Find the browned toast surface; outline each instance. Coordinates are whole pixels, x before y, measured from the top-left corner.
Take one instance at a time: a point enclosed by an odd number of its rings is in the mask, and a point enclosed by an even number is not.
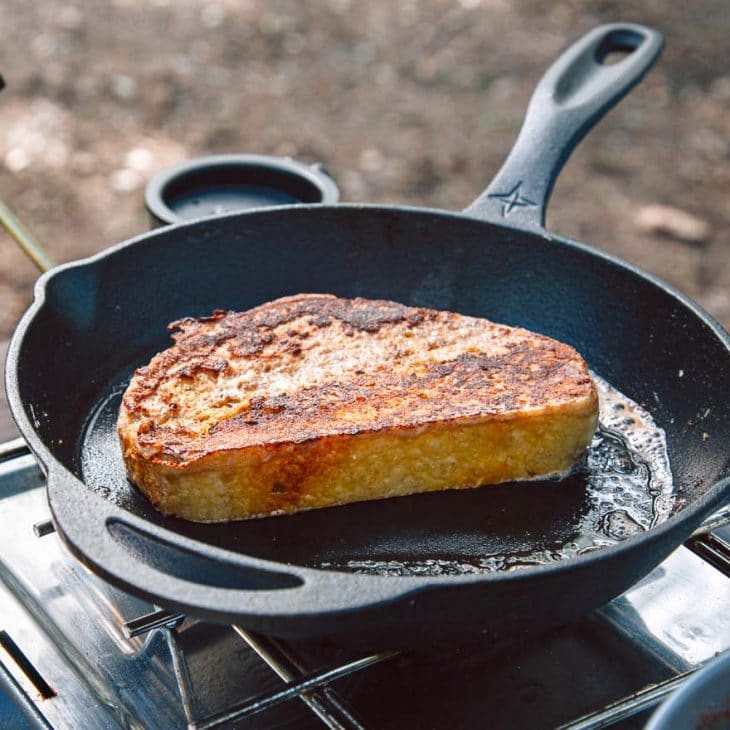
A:
[[[118,427],[130,476],[148,493],[167,499],[175,471],[220,470],[224,472],[259,464],[262,476],[278,458],[273,484],[264,484],[261,489],[300,494],[307,479],[325,462],[345,470],[343,445],[355,437],[408,434],[412,439],[428,429],[544,420],[553,414],[583,419],[581,434],[571,442],[573,452],[584,448],[595,423],[598,399],[585,362],[571,347],[541,335],[481,319],[383,301],[338,298],[330,295],[303,294],[279,299],[242,313],[216,311],[211,317],[184,319],[172,324],[174,344],[136,372],[124,396]],[[268,499],[266,510],[275,509],[283,499]],[[286,503],[280,508],[291,511],[308,505]],[[535,475],[514,473],[506,469],[504,479]],[[349,500],[339,493],[332,504]],[[472,470],[471,480],[484,478]],[[306,465],[301,459],[308,447]],[[555,468],[566,467],[564,458]]]

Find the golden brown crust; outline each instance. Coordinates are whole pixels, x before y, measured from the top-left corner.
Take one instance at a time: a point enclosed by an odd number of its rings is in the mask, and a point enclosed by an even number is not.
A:
[[[259,446],[211,454],[182,469],[131,456],[126,460],[130,477],[161,512],[202,522],[223,521],[294,512],[366,500],[379,499],[435,490],[458,489],[563,474],[570,469],[592,438],[597,422],[589,402],[550,411],[500,420],[486,418],[438,423],[425,426],[320,438],[298,444]]]
[[[242,313],[216,311],[211,317],[183,319],[172,324],[174,344],[136,372],[124,396],[118,425],[126,460],[134,458],[180,470],[216,453],[253,448],[271,450],[286,444],[301,444],[328,437],[417,428],[429,423],[507,420],[520,415],[545,413],[569,406],[587,411],[597,409],[595,389],[584,361],[571,347],[538,334],[448,312],[409,307],[392,302],[308,294],[283,298]]]

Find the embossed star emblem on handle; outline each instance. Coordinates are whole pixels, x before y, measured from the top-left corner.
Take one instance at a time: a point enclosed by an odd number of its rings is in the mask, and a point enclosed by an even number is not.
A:
[[[496,199],[502,201],[502,216],[505,217],[517,208],[530,207],[537,207],[537,203],[525,197],[521,193],[522,182],[520,179],[511,190],[501,193],[490,193],[487,197]]]

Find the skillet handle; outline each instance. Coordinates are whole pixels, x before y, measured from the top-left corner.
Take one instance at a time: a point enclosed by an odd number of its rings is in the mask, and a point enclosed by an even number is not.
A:
[[[495,222],[506,221],[528,228],[543,228],[547,205],[555,180],[572,151],[597,121],[636,85],[653,65],[660,54],[663,46],[662,35],[656,31],[638,24],[616,23],[597,27],[568,48],[548,70],[538,84],[532,97],[518,138],[507,159],[487,189],[463,212],[467,215]],[[623,59],[610,65],[604,63],[609,53],[617,51],[628,53]]]
[[[57,534],[76,557],[104,579],[121,588],[170,609],[226,623],[241,623],[249,628],[267,633],[296,628],[302,612],[323,614],[323,627],[332,615],[375,603],[385,603],[399,597],[418,581],[406,579],[394,582],[388,578],[373,579],[366,576],[348,575],[345,589],[340,574],[273,562],[235,553],[198,542],[124,510],[89,489],[81,481],[58,464],[52,463],[47,475],[48,500]]]

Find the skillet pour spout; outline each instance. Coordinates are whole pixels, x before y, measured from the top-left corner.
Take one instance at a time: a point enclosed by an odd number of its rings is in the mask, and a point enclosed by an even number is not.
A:
[[[59,535],[80,560],[111,583],[173,610],[284,637],[332,636],[343,642],[362,641],[395,647],[568,622],[614,598],[652,570],[714,510],[729,501],[730,339],[721,326],[681,293],[623,261],[543,230],[545,210],[556,176],[572,150],[596,121],[637,83],[657,59],[663,42],[657,32],[639,25],[620,23],[596,28],[568,49],[539,82],[514,149],[486,191],[461,214],[409,207],[353,205],[295,205],[223,215],[159,229],[113,247],[89,259],[58,267],[38,279],[33,303],[13,335],[6,367],[7,393],[19,428],[48,474],[48,500]],[[114,426],[115,408],[133,370],[167,345],[166,324],[185,316],[203,316],[216,309],[244,310],[281,296],[310,291],[399,301],[410,305],[446,309],[532,329],[573,345],[601,377],[649,411],[665,433],[680,509],[670,519],[616,545],[573,558],[514,571],[459,575],[388,577],[312,567],[310,555],[315,539],[324,543],[332,564],[340,563],[346,546],[356,538],[364,556],[388,549],[421,560],[437,538],[478,559],[497,538],[469,515],[477,530],[465,535],[457,501],[435,501],[429,530],[412,516],[388,522],[386,507],[365,503],[292,517],[242,523],[197,525],[161,516],[126,480]],[[502,533],[530,544],[531,531],[506,508],[494,513],[503,523]],[[617,64],[601,63],[613,49],[628,52]],[[555,529],[566,520],[556,509]]]

